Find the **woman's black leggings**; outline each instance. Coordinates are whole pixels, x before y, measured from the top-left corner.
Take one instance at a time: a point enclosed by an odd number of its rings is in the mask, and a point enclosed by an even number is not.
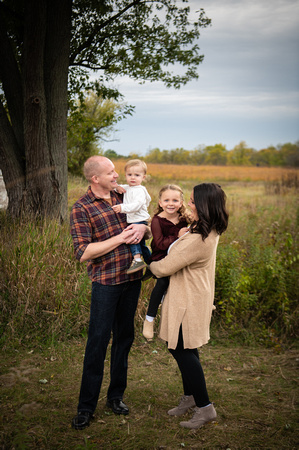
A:
[[[158,309],[159,306],[162,300],[163,296],[168,288],[169,284],[169,277],[164,277],[162,278],[158,278],[151,294],[151,295],[147,312],[147,315],[152,317],[156,317]]]
[[[182,333],[182,327],[180,327],[178,342],[176,349],[169,349],[170,352],[176,360],[181,373],[184,391],[184,395],[193,395],[195,402],[198,407],[202,407],[206,406],[210,403],[205,381],[204,373],[199,358],[198,349],[184,349]]]

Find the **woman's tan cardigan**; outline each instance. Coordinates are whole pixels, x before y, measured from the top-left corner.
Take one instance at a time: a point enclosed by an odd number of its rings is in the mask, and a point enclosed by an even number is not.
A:
[[[208,343],[210,336],[209,331],[214,299],[216,253],[219,237],[213,230],[203,242],[201,235],[197,233],[187,233],[175,242],[170,249],[169,253],[164,259],[150,264],[150,270],[158,277],[170,276],[170,283],[162,305],[159,337],[168,342],[168,348],[175,349],[177,345],[180,326],[182,325],[184,348],[196,348]]]

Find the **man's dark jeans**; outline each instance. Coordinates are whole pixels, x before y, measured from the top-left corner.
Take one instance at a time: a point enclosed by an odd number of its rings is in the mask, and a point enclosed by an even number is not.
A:
[[[113,334],[111,351],[110,374],[110,384],[108,390],[107,397],[109,400],[122,399],[127,383],[128,355],[134,339],[134,319],[141,287],[141,281],[137,280],[117,285],[111,286],[102,285],[96,282],[92,282],[92,289],[89,330],[85,354],[80,394],[79,398],[78,411],[88,411],[93,413],[96,408],[103,378],[104,364],[107,348],[111,335],[111,329]]]

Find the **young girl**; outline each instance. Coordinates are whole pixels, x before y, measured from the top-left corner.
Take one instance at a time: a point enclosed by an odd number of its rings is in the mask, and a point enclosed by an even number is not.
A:
[[[150,262],[158,261],[166,256],[169,246],[180,237],[184,235],[188,230],[188,225],[191,221],[184,204],[183,192],[179,186],[171,184],[167,184],[160,189],[159,196],[158,206],[151,223],[151,227],[153,239],[151,244],[152,252]],[[163,277],[157,279],[156,283],[151,295],[147,312],[143,328],[143,335],[148,339],[152,339],[154,335],[153,329],[154,327],[154,320],[156,316],[158,308],[168,287],[169,281],[169,277]],[[147,279],[147,273],[143,279]]]

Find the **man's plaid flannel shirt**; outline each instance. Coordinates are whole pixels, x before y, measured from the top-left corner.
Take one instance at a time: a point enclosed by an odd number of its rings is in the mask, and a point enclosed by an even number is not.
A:
[[[119,234],[127,227],[126,216],[124,213],[116,214],[109,203],[103,199],[95,197],[90,187],[87,192],[73,205],[70,218],[71,234],[73,241],[76,259],[80,259],[89,243],[103,241]],[[140,279],[142,275],[141,271],[129,275],[125,272],[130,266],[132,259],[132,255],[128,244],[121,244],[113,250],[106,254],[93,260],[88,261],[87,269],[90,279],[105,285],[113,285],[122,283],[133,280]],[[112,206],[122,202],[122,196],[111,190],[111,194]]]

